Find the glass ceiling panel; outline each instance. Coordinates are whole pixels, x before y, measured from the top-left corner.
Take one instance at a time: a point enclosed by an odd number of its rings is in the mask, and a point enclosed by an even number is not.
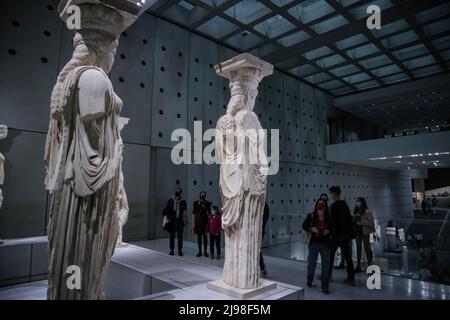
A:
[[[428,50],[423,44],[419,44],[414,46],[413,46],[398,50],[399,51],[394,51],[393,54],[400,60],[404,60],[408,59],[424,54],[428,52]]]
[[[314,83],[324,82],[325,81],[330,80],[333,78],[325,73],[318,73],[320,74],[316,74],[309,76],[305,77],[306,81],[308,81]]]
[[[386,64],[392,63],[391,59],[390,59],[385,55],[380,55],[382,56],[378,56],[371,58],[365,60],[359,61],[366,69],[373,69]]]
[[[307,0],[302,2],[298,5],[288,10],[290,14],[302,22],[306,24],[317,19],[335,11],[325,0]]]
[[[396,32],[404,30],[410,30],[411,27],[409,25],[404,19],[401,19],[385,25],[382,25],[381,29],[377,29],[371,30],[372,34],[376,37],[382,37],[393,33]]]
[[[361,34],[357,34],[357,35],[341,40],[336,42],[336,46],[340,49],[342,50],[368,41],[366,37],[365,36]]]
[[[440,54],[444,60],[450,60],[450,50],[447,50],[440,53]]]
[[[334,29],[340,27],[349,23],[345,18],[339,15],[338,15],[331,18],[311,26],[311,27],[316,33],[321,34]]]
[[[401,69],[395,64],[393,64],[391,65],[377,69],[373,71],[377,76],[382,77],[390,75],[401,71]]]
[[[242,0],[232,7],[223,12],[227,15],[245,24],[248,24],[272,11],[262,4],[256,1],[252,0]]]
[[[367,18],[369,16],[366,11],[369,4],[365,4],[361,6],[352,10],[350,10],[351,14],[357,19]],[[377,0],[370,3],[372,5],[378,5],[382,11],[389,8],[393,6],[392,2],[388,0]]]
[[[319,84],[320,87],[326,90],[332,90],[330,89],[338,88],[342,87],[343,83],[340,81],[336,80],[332,80],[324,83]]]
[[[428,21],[445,15],[449,13],[450,11],[450,2],[446,2],[446,3],[440,5],[424,11],[420,12],[415,15],[416,21],[421,24],[422,24]]]
[[[430,66],[422,68],[412,71],[412,73],[416,76],[423,76],[434,73],[442,71],[441,67],[438,65],[432,65],[434,66]]]
[[[327,55],[333,52],[332,50],[327,47],[320,47],[322,48],[315,49],[310,51],[303,54],[304,57],[309,60],[313,60]]]
[[[439,33],[446,30],[450,30],[450,18],[448,18],[443,20],[427,25],[426,24],[423,28],[424,32],[429,36]]]
[[[363,81],[371,79],[371,78],[368,74],[364,73],[361,73],[353,75],[346,77],[344,77],[344,80],[350,83],[354,83]]]
[[[240,33],[225,41],[228,43],[242,50],[245,50],[258,44],[263,42],[263,40],[257,36],[252,33],[248,32],[243,32],[245,33]]]
[[[434,47],[438,50],[440,50],[448,48],[450,44],[450,35],[432,41]]]
[[[303,31],[299,31],[299,32],[293,34],[285,37],[278,40],[277,41],[281,44],[286,47],[289,47],[296,44],[308,39],[311,38],[308,34]]]
[[[239,28],[235,25],[218,16],[215,16],[215,17],[209,20],[196,29],[200,31],[210,35],[216,38],[220,38],[233,31]]]
[[[347,53],[349,56],[355,59],[358,59],[371,54],[374,53],[379,52],[378,48],[375,45],[371,43],[366,45],[352,49],[348,50]]]
[[[429,56],[422,57],[407,61],[404,64],[410,69],[416,68],[432,64],[437,63],[433,56],[431,55],[427,55]]]
[[[269,43],[268,43],[251,51],[250,53],[254,55],[259,57],[268,55],[274,52],[278,49],[277,47]]]
[[[295,0],[272,0],[273,3],[279,7],[282,7],[294,1]]]
[[[411,30],[412,31],[405,32],[385,39],[381,40],[383,45],[387,48],[394,48],[400,46],[404,44],[418,40],[418,37],[415,32]]]
[[[275,37],[279,35],[295,28],[295,26],[287,20],[279,15],[277,15],[255,26],[254,29],[267,36],[271,38]]]
[[[330,72],[334,74],[339,77],[342,77],[359,71],[360,69],[355,66],[356,65],[350,64],[348,65],[347,65],[330,70]]]
[[[307,75],[311,75],[313,73],[319,72],[319,69],[311,65],[307,64],[305,65],[291,69],[290,72],[291,72],[296,75],[302,77]]]
[[[406,74],[402,73],[403,74],[399,74],[386,77],[382,78],[382,81],[386,83],[390,83],[400,81],[409,79],[409,78]]]
[[[370,80],[372,81],[368,81],[356,84],[356,87],[359,89],[366,89],[371,87],[378,86],[378,82],[374,80]]]
[[[322,58],[316,61],[317,64],[323,68],[328,68],[332,66],[336,65],[340,63],[343,63],[345,60],[341,55],[337,54],[324,58]]]
[[[220,6],[226,2],[228,0],[201,0],[201,2],[202,2],[209,5],[209,6],[216,7]]]
[[[338,0],[338,2],[342,5],[340,6],[346,7],[353,4],[358,2],[359,1],[361,0],[340,0],[340,1]]]

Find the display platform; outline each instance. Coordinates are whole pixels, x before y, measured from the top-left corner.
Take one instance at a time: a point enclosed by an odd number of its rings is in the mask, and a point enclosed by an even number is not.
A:
[[[130,244],[126,244],[116,249],[109,268],[106,287],[106,298],[110,300],[125,299],[147,299],[176,300],[180,299],[193,300],[221,300],[238,299],[206,288],[208,283],[222,279],[222,267],[206,265],[180,257],[172,256],[153,250]],[[46,299],[46,281],[39,281],[47,278],[47,237],[41,237],[18,240],[7,240],[0,248],[0,286],[4,287],[20,283],[24,284],[6,288],[0,294],[0,299]],[[289,299],[304,299],[304,292],[301,288],[277,282],[275,289],[249,297],[256,300]],[[26,291],[32,287],[29,298]]]
[[[39,281],[47,278],[47,237],[34,237],[30,238],[4,240],[0,247],[0,287],[13,285],[20,283]]]

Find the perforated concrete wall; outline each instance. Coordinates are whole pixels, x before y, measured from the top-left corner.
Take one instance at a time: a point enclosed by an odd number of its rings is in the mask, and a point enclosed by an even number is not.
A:
[[[218,165],[173,165],[170,157],[172,148],[177,142],[171,142],[172,130],[186,128],[193,133],[193,122],[202,120],[203,130],[214,127],[219,116],[225,112],[229,97],[228,82],[214,74],[214,65],[237,54],[230,50],[169,23],[145,14],[121,38],[111,78],[117,93],[124,101],[123,115],[132,119],[123,132],[125,147],[124,162],[125,184],[130,204],[129,221],[124,230],[126,240],[166,237],[167,233],[161,227],[161,212],[168,198],[172,195],[176,182],[182,185],[191,215],[192,204],[201,190],[207,190],[209,200],[218,205]],[[260,86],[255,111],[266,129],[280,129],[280,170],[277,175],[269,177],[267,198],[271,211],[264,246],[273,248],[273,254],[291,258],[304,258],[305,251],[300,239],[300,227],[306,213],[310,211],[317,197],[332,185],[341,185],[343,196],[352,207],[356,196],[364,196],[377,217],[393,218],[411,215],[410,201],[411,184],[409,178],[393,172],[328,163],[325,158],[325,146],[327,142],[327,114],[333,111],[332,97],[276,70],[273,76],[264,79]],[[0,216],[0,238],[11,238],[44,235],[47,216],[47,197],[43,187],[43,149],[48,122],[50,93],[58,72],[70,58],[72,34],[65,30],[55,11],[58,1],[28,1],[22,0],[0,4],[1,25],[0,58],[0,121],[12,129],[8,138],[0,143],[0,150],[6,157],[6,182],[3,188],[5,200]],[[189,227],[184,234],[188,240],[193,238]],[[204,140],[203,147],[210,143]]]

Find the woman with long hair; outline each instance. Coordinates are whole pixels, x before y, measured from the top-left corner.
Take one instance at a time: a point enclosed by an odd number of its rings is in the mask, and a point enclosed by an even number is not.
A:
[[[322,199],[320,199],[316,202],[313,213],[308,214],[302,226],[303,230],[311,234],[310,241],[308,247],[309,251],[307,261],[308,261],[307,272],[308,270],[307,281],[307,286],[311,288],[313,281],[318,257],[319,253],[321,257],[321,279],[322,283],[321,285],[323,293],[329,294],[330,263],[331,253],[331,241],[334,231],[334,227],[329,212],[327,202]]]
[[[370,238],[371,233],[375,232],[374,220],[372,212],[369,209],[366,201],[364,197],[360,197],[356,199],[355,207],[353,213],[353,219],[355,227],[355,238],[357,249],[357,266],[354,272],[361,272],[361,265],[362,247],[364,244],[364,249],[367,261],[367,266],[370,266],[372,264],[373,254],[371,249]]]

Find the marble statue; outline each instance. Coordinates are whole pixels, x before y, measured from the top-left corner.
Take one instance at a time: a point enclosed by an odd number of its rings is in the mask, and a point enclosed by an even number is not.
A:
[[[4,179],[5,175],[4,170],[4,164],[6,159],[5,159],[4,155],[0,153],[0,185],[3,185],[4,183]],[[8,127],[5,125],[0,125],[0,140],[6,139],[8,132]],[[0,206],[1,208],[1,204]]]
[[[92,0],[66,0],[61,3],[59,10],[61,18],[66,21],[69,17],[65,9],[72,4],[78,5],[81,11],[81,28],[76,31],[73,41],[74,52],[72,57],[59,74],[51,96],[50,120],[45,150],[45,163],[46,167],[45,186],[50,191],[51,199],[48,233],[49,247],[48,299],[65,299],[88,300],[104,299],[104,288],[107,270],[114,250],[119,231],[119,208],[116,200],[120,187],[122,150],[123,146],[119,130],[122,101],[114,92],[111,82],[107,75],[113,66],[119,35],[137,18],[123,9],[131,5],[126,1],[115,1],[127,3],[119,9],[98,3]],[[70,285],[74,265],[79,271],[79,285]]]
[[[3,185],[4,181],[4,175],[5,177],[4,169],[5,157],[0,152],[0,186]],[[0,140],[6,139],[8,132],[8,127],[5,125],[0,125]],[[2,208],[3,198],[3,192],[0,188],[0,209]],[[0,244],[3,244],[3,242],[0,238]]]
[[[217,74],[230,80],[231,97],[226,113],[218,121],[216,129],[216,149],[221,160],[219,184],[223,210],[222,223],[225,235],[225,245],[224,282],[228,285],[241,289],[254,289],[260,285],[259,260],[262,237],[262,222],[266,193],[267,170],[268,166],[263,146],[264,138],[261,125],[253,109],[258,92],[257,87],[262,78],[273,73],[273,66],[249,54],[244,53],[220,64],[215,67]]]
[[[116,244],[116,247],[123,245],[123,227],[126,223],[128,219],[129,209],[128,201],[124,186],[124,177],[122,169],[122,165],[123,159],[121,159],[120,169],[119,184],[119,191],[117,197],[117,205],[119,209],[118,211],[119,227],[119,232]],[[124,126],[128,124],[129,120],[128,118],[122,118],[122,116],[119,120],[119,131],[121,132]]]

